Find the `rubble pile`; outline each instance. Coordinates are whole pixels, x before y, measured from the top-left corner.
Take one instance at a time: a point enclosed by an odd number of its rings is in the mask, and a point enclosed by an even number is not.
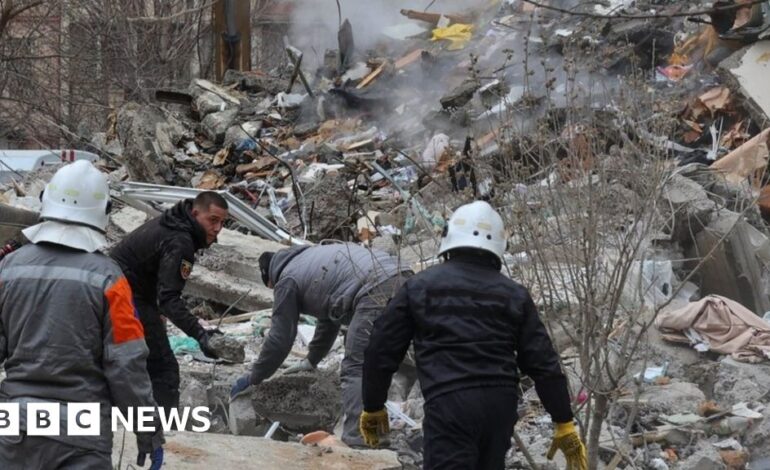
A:
[[[530,288],[562,356],[581,425],[593,420],[599,394],[609,399],[603,421],[592,430],[598,462],[608,468],[696,469],[766,468],[770,457],[770,397],[764,392],[770,382],[770,289],[769,187],[767,175],[770,104],[764,74],[770,54],[765,36],[770,30],[769,3],[735,1],[736,8],[719,10],[694,2],[580,2],[503,0],[460,11],[401,11],[403,22],[385,29],[377,49],[355,50],[351,18],[340,25],[339,49],[327,51],[319,68],[297,67],[304,52],[287,44],[286,71],[228,71],[221,83],[195,78],[187,90],[173,90],[174,102],[125,103],[91,144],[103,154],[117,193],[125,181],[230,192],[255,213],[290,235],[286,241],[352,240],[400,254],[416,271],[434,262],[437,241],[450,212],[465,201],[486,198],[507,215],[511,232],[504,271]],[[231,434],[270,436],[293,441],[315,430],[334,431],[339,418],[338,383],[333,380],[343,351],[341,338],[316,373],[269,379],[241,409],[226,408],[229,385],[257,355],[270,321],[271,296],[255,267],[260,253],[282,248],[234,222],[211,250],[198,259],[186,292],[203,317],[224,331],[228,362],[214,365],[171,327],[182,369],[184,403],[210,406],[216,417],[212,431]],[[405,380],[390,393],[391,443],[404,469],[421,467],[423,400],[414,381]],[[529,380],[523,379],[517,442],[509,453],[508,468],[549,468],[545,457],[553,427]],[[43,174],[31,174],[0,191],[0,202],[34,209]],[[145,214],[125,206],[112,216],[112,241],[144,222]],[[304,318],[291,358],[303,358],[315,326]],[[613,371],[611,381],[590,367],[592,346]]]

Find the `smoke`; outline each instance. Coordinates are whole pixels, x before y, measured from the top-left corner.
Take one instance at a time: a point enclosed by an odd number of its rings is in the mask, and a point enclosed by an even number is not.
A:
[[[387,39],[382,32],[387,27],[402,24],[414,24],[430,28],[429,24],[407,18],[399,13],[401,9],[410,9],[423,12],[431,0],[339,0],[342,21],[348,19],[352,26],[355,45],[358,54],[377,47],[380,42]],[[304,64],[311,66],[321,65],[326,50],[338,48],[337,37],[340,21],[336,0],[303,0],[295,3],[290,32],[291,43],[305,52]],[[433,13],[461,13],[479,5],[479,0],[437,0],[427,11]]]

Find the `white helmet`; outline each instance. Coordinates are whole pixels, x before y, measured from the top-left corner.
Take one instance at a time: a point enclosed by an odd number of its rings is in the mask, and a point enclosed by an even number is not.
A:
[[[107,244],[104,234],[109,221],[108,210],[110,200],[108,178],[87,160],[78,160],[59,169],[46,186],[42,196],[42,207],[40,217],[44,222],[24,230],[25,236],[33,243],[46,242],[55,243],[90,252],[96,251]]]
[[[109,221],[107,208],[110,200],[109,195],[109,185],[106,175],[95,168],[88,160],[78,160],[59,169],[47,185],[43,193],[42,199],[41,220],[51,220],[84,225],[104,233]]]
[[[477,201],[459,207],[450,218],[445,229],[438,254],[441,255],[453,249],[460,248],[472,248],[484,250],[492,253],[502,262],[507,243],[503,221],[500,215],[487,202]]]

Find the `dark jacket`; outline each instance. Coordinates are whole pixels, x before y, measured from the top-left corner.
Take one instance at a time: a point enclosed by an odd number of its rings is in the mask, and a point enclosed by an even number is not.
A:
[[[205,231],[191,214],[192,200],[181,201],[158,217],[147,222],[127,236],[111,250],[111,256],[118,263],[128,279],[135,297],[140,300],[158,306],[161,312],[188,335],[197,339],[204,332],[196,317],[190,313],[181,297],[187,279],[194,263],[194,255],[196,251],[207,247]]]
[[[271,330],[251,373],[251,383],[257,383],[271,376],[287,357],[295,340],[300,313],[316,317],[318,321],[314,336],[310,344],[307,359],[314,365],[321,361],[331,348],[338,334],[340,325],[349,323],[358,301],[375,287],[401,272],[398,259],[382,251],[368,249],[352,243],[338,243],[311,247],[297,246],[276,252],[271,261],[269,276],[274,286],[274,300]]]
[[[383,408],[392,376],[401,363],[409,345],[413,341],[419,381],[426,401],[446,393],[463,389],[483,387],[517,387],[519,379],[518,369],[533,379],[539,396],[555,422],[565,422],[572,419],[568,388],[555,351],[528,292],[523,286],[505,277],[484,257],[463,255],[418,273],[405,283],[375,323],[365,357],[363,373],[363,398],[365,411],[375,411]]]

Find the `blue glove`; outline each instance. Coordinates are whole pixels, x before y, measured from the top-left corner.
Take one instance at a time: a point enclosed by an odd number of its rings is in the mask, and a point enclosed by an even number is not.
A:
[[[159,470],[162,464],[164,455],[162,446],[165,442],[162,430],[158,429],[155,433],[147,432],[142,432],[136,433],[138,455],[137,458],[137,466],[143,467],[148,453],[151,457],[151,470]]]
[[[247,374],[237,379],[231,389],[230,396],[231,400],[243,393],[246,389],[252,385],[250,382],[250,378]]]
[[[151,465],[149,470],[160,470],[164,460],[164,451],[161,446],[153,451],[151,458]]]
[[[151,456],[151,464],[149,470],[160,470],[163,463],[164,457],[164,451],[162,447],[159,447],[152,451]],[[137,466],[143,467],[145,463],[146,459],[147,453],[139,453],[137,459]]]

